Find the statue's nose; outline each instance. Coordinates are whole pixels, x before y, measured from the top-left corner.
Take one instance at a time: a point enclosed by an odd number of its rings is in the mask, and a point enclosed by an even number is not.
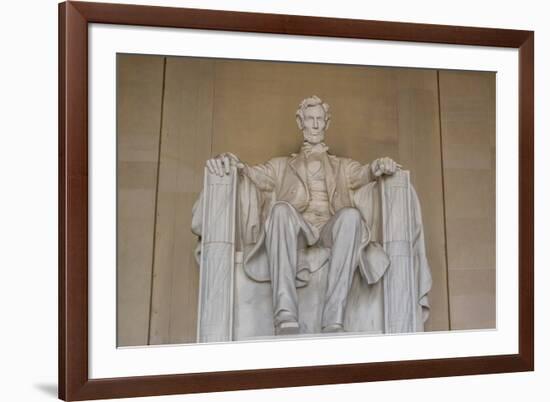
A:
[[[316,119],[314,119],[313,127],[316,128],[318,128],[319,124],[318,125],[318,120]]]

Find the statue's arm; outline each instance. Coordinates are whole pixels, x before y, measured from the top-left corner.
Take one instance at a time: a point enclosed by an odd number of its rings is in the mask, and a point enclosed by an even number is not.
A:
[[[275,189],[277,173],[276,175],[276,165],[272,160],[265,163],[252,166],[245,164],[243,168],[240,171],[240,173],[248,177],[256,186],[259,190],[271,192]]]
[[[355,190],[362,187],[375,179],[372,174],[370,164],[362,165],[358,162],[353,160],[348,160],[346,168],[346,174],[351,190]]]
[[[371,164],[361,165],[358,161],[348,160],[347,169],[347,175],[351,190],[357,189],[382,176],[387,175],[392,175],[402,166],[398,164],[389,157],[375,159]]]
[[[276,180],[276,162],[277,158],[271,160],[266,163],[252,166],[249,165],[240,160],[237,156],[229,152],[226,152],[208,160],[207,159],[206,165],[210,173],[221,177],[228,174],[232,166],[236,167],[240,174],[246,176],[262,191],[274,191]]]

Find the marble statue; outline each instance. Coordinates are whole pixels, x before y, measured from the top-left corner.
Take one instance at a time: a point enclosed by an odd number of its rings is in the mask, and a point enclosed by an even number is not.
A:
[[[300,311],[298,289],[306,287],[318,270],[325,270],[324,285],[320,287],[319,328],[321,333],[347,332],[345,315],[354,278],[358,272],[366,287],[383,282],[384,332],[421,332],[429,311],[427,294],[431,286],[431,278],[426,258],[419,203],[406,171],[391,158],[382,157],[365,166],[351,159],[332,155],[324,141],[331,117],[328,105],[315,95],[302,100],[296,113],[296,122],[303,135],[303,143],[298,153],[272,159],[262,164],[250,166],[229,151],[207,161],[205,171],[205,188],[193,211],[193,230],[201,239],[200,262],[201,268],[198,335],[201,342],[233,340],[235,293],[240,289],[235,284],[235,267],[241,268],[249,279],[258,283],[270,283],[273,335],[292,335],[304,332],[300,325],[308,311]]]

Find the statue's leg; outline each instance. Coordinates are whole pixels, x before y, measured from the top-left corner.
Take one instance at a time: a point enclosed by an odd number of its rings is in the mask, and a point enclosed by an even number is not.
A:
[[[266,248],[273,292],[274,323],[277,333],[298,333],[298,303],[296,287],[296,277],[298,246],[298,237],[301,229],[305,223],[296,210],[289,204],[285,202],[276,202],[271,209],[266,228]]]
[[[351,287],[354,272],[357,267],[362,237],[362,219],[359,211],[354,208],[343,208],[332,217],[322,230],[320,244],[331,249],[325,301],[322,318],[322,325],[323,331],[327,332],[343,330],[344,315],[349,291]]]

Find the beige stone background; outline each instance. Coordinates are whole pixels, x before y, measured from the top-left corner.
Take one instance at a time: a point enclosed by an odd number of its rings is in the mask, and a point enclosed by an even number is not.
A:
[[[350,157],[366,164],[381,155],[392,157],[410,171],[422,206],[428,255],[434,283],[429,297],[433,308],[425,329],[432,331],[495,328],[495,73],[295,63],[130,55],[117,55],[118,236],[117,251],[117,341],[119,346],[195,342],[198,289],[198,268],[192,255],[197,240],[190,231],[191,208],[200,191],[205,160],[224,151],[231,151],[249,163],[262,162],[274,156],[287,155],[300,149],[301,137],[294,118],[298,104],[304,97],[316,94],[330,104],[332,119],[326,140],[333,154]]]

